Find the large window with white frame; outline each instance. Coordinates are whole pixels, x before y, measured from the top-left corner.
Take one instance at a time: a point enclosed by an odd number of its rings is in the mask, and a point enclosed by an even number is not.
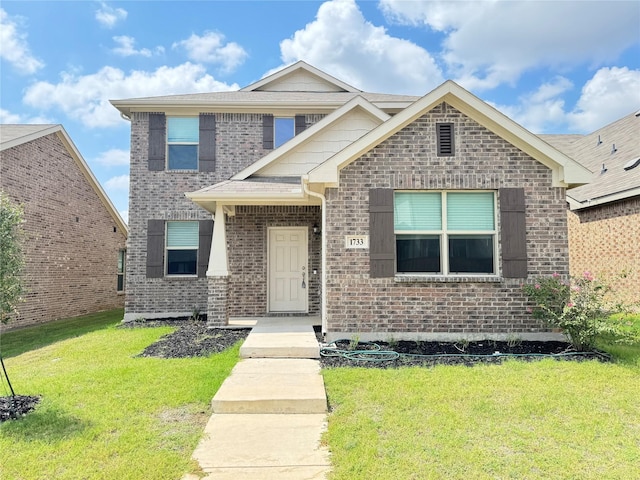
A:
[[[199,117],[167,117],[167,170],[198,170],[199,123]]]
[[[166,223],[166,275],[197,275],[197,269],[199,238],[199,222],[195,221],[170,221]]]
[[[396,272],[401,273],[422,273],[446,275],[496,274],[496,204],[495,191],[397,191],[394,195],[394,228],[396,239]]]

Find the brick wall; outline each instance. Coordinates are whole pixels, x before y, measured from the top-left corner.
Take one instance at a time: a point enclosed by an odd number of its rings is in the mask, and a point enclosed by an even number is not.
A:
[[[127,267],[127,287],[125,320],[132,320],[140,316],[147,318],[178,315],[188,315],[196,308],[203,312],[207,312],[208,283],[206,278],[172,278],[146,279],[147,219],[180,220],[202,220],[211,218],[210,214],[186,198],[184,194],[228,179],[241,170],[269,153],[262,145],[262,114],[242,114],[216,113],[216,171],[211,173],[151,171],[147,168],[148,149],[148,113],[135,113],[132,118],[131,131],[131,151],[128,260]],[[266,269],[266,264],[261,266],[257,264],[250,266],[242,265],[259,276],[245,275],[239,277],[233,266],[230,266],[233,298],[229,300],[233,315],[258,315],[264,313],[265,295],[264,271],[258,272],[260,268]],[[310,125],[321,119],[323,115],[307,115],[307,124]],[[233,260],[235,249],[231,240],[231,231],[228,235],[229,253]],[[265,219],[254,220],[262,223],[253,227],[263,232]],[[230,216],[227,225],[237,225],[237,220]],[[239,215],[256,215],[240,208]],[[255,245],[250,245],[249,254],[254,254]],[[307,222],[309,214],[304,212],[302,220]],[[241,280],[250,284],[241,288]],[[256,278],[260,278],[261,284],[256,284]],[[291,221],[297,220],[295,213]]]
[[[3,151],[0,166],[0,187],[15,201],[24,205],[25,215],[24,229],[27,237],[24,250],[26,260],[25,271],[26,301],[19,306],[20,315],[10,323],[10,328],[35,324],[124,306],[124,296],[116,293],[118,250],[125,248],[125,233],[121,231],[56,134],[52,134]]]
[[[522,279],[484,279],[480,281],[469,277],[461,281],[402,281],[398,278],[369,278],[368,250],[348,250],[344,248],[344,235],[369,235],[368,193],[370,188],[415,189],[497,189],[505,187],[525,187],[529,281],[536,275],[568,274],[568,249],[566,236],[565,189],[551,187],[551,171],[519,150],[453,108],[442,104],[368,152],[341,172],[339,189],[327,189],[328,242],[327,253],[327,318],[329,339],[357,333],[362,338],[401,338],[407,335],[426,338],[467,335],[492,336],[511,334],[531,338],[539,334],[546,335],[547,330],[526,312],[527,302],[521,290]],[[436,157],[435,122],[453,122],[456,134],[455,157]]]
[[[568,212],[570,269],[573,276],[581,276],[586,271],[592,272],[612,285],[615,297],[630,303],[640,303],[640,249],[637,242],[640,237],[640,198],[638,197],[594,207]]]
[[[236,215],[227,220],[227,238],[229,257],[230,283],[230,316],[258,316],[266,314],[268,306],[267,293],[267,236],[269,227],[295,226],[309,228],[308,243],[309,260],[308,271],[309,314],[320,314],[321,262],[321,237],[312,234],[313,224],[321,225],[321,213],[319,207],[269,206],[241,206],[236,208]],[[317,274],[312,274],[315,269]]]

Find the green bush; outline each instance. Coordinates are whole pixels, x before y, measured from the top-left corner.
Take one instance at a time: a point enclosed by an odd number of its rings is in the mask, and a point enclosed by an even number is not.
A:
[[[616,304],[606,301],[607,295],[611,293],[611,288],[604,282],[598,279],[591,272],[584,272],[583,277],[572,277],[569,281],[563,280],[559,274],[537,279],[533,284],[525,284],[522,289],[534,305],[530,310],[533,316],[544,321],[551,326],[562,330],[569,338],[573,346],[579,351],[592,350],[597,338],[603,335],[613,338],[618,342],[627,342],[633,340],[627,331],[621,328],[620,323],[611,322],[608,317],[624,310],[622,304]]]

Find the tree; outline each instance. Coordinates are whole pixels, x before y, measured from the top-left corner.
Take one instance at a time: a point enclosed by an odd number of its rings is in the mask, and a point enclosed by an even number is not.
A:
[[[1,323],[7,323],[13,314],[17,312],[17,304],[22,301],[23,285],[22,273],[24,266],[24,259],[22,245],[24,235],[22,227],[23,221],[23,210],[21,206],[14,204],[4,192],[0,191],[0,319]]]
[[[23,233],[22,227],[23,219],[23,210],[21,206],[13,204],[7,195],[0,191],[0,320],[3,324],[8,322],[12,314],[16,313],[18,303],[22,300],[23,286],[22,272],[24,265],[24,260],[22,247]],[[0,354],[0,363],[13,397],[15,400],[15,393],[6,371],[4,363]]]

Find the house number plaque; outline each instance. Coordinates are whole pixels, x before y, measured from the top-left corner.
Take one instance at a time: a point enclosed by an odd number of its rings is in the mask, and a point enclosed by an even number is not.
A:
[[[348,249],[369,249],[369,235],[356,235],[354,236],[345,236],[345,247]]]

